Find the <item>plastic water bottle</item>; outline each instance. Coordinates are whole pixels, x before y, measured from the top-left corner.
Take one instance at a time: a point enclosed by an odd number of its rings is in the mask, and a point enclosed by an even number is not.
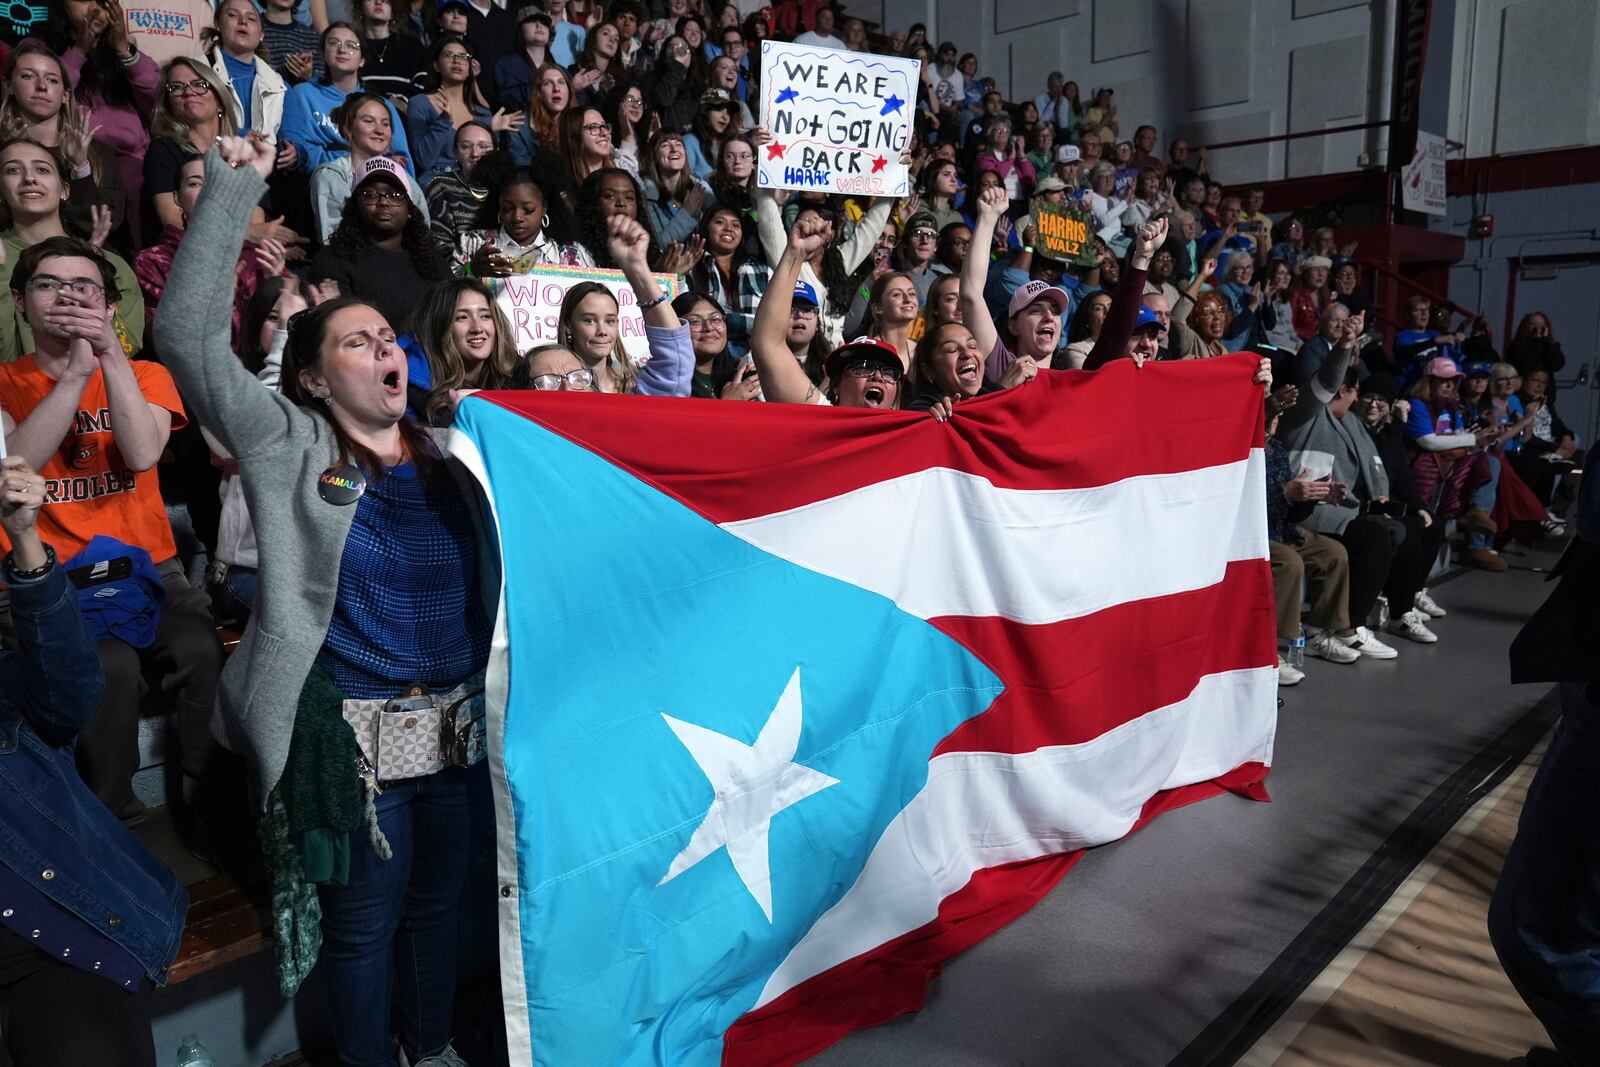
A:
[[[1303,669],[1305,660],[1304,656],[1306,640],[1303,633],[1290,639],[1288,643],[1288,651],[1286,659],[1287,664],[1297,669]]]
[[[191,1034],[184,1037],[177,1052],[173,1067],[215,1067],[214,1061],[210,1054],[200,1042],[197,1036]]]

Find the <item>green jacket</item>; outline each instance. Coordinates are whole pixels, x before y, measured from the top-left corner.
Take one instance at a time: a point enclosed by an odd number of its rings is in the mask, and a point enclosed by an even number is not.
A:
[[[114,252],[103,250],[102,254],[111,262],[115,270],[120,296],[115,317],[115,323],[125,349],[130,355],[139,351],[144,345],[145,316],[144,299],[136,277],[128,263]],[[33,335],[14,299],[0,315],[0,363],[13,362],[34,351]],[[0,280],[8,290],[16,263],[28,246],[17,235],[14,230],[5,230],[0,236],[4,246],[4,263],[0,265]]]

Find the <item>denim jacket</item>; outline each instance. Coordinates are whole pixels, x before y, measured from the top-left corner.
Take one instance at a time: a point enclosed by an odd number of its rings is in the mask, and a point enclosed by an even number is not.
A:
[[[75,737],[91,718],[104,685],[95,642],[85,627],[63,570],[56,566],[37,581],[20,581],[0,570],[9,588],[18,651],[0,654],[0,862],[43,894],[127,950],[159,985],[177,954],[188,905],[185,887],[95,797],[76,773],[73,750]]]

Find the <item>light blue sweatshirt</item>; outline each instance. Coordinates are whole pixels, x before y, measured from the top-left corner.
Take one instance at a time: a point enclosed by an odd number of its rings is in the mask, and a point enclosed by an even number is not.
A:
[[[325,81],[301,83],[291,87],[286,95],[280,138],[294,143],[299,153],[296,169],[308,174],[324,163],[349,155],[349,151],[331,116],[349,94]],[[392,129],[392,155],[405,157],[407,172],[415,179],[416,171],[403,120],[392,103],[388,103]],[[359,81],[355,91],[362,91]]]

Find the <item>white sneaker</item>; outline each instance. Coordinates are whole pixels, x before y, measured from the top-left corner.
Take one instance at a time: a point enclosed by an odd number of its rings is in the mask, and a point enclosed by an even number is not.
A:
[[[1424,612],[1415,609],[1390,620],[1386,628],[1388,632],[1420,643],[1429,644],[1437,642],[1438,638],[1425,624],[1429,617]]]
[[[1305,677],[1304,673],[1297,668],[1287,663],[1283,658],[1279,656],[1278,663],[1278,685],[1285,687],[1299,684]]]
[[[1354,634],[1348,637],[1336,637],[1337,640],[1364,657],[1383,660],[1398,658],[1398,650],[1382,642],[1365,626],[1357,626]]]
[[[1305,654],[1340,664],[1352,664],[1361,658],[1361,654],[1330,632],[1323,631],[1316,633],[1308,633]]]
[[[1414,610],[1419,611],[1433,618],[1441,618],[1446,616],[1447,612],[1432,599],[1427,589],[1423,588],[1414,596]]]

